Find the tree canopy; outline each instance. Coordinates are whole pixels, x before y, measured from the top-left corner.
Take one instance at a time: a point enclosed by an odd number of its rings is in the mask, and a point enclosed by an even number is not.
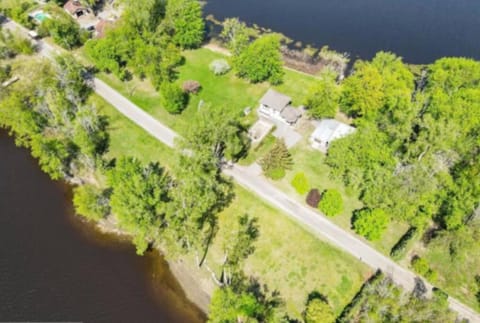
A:
[[[280,49],[280,41],[278,35],[266,35],[257,39],[239,54],[234,60],[234,66],[236,69],[238,75],[247,79],[254,83],[265,81],[268,81],[272,84],[277,84],[281,83],[284,75],[283,64]]]
[[[164,170],[157,164],[142,165],[138,160],[130,158],[121,158],[116,163],[115,167],[108,172],[108,184],[112,190],[110,201],[112,211],[118,218],[120,227],[126,230],[134,236],[134,242],[137,248],[137,253],[142,254],[147,249],[147,240],[153,240],[154,236],[158,233],[162,220],[167,208],[169,179]]]

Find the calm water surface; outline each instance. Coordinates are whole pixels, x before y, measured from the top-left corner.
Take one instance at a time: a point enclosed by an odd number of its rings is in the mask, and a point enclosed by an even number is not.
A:
[[[408,63],[429,63],[442,56],[465,56],[480,59],[480,0],[474,0],[208,0],[205,9],[205,14],[213,14],[216,18],[237,17],[249,23],[273,29],[293,39],[317,46],[327,45],[338,51],[351,53],[352,57],[371,58],[377,51],[384,50],[392,51],[404,57]]]
[[[0,321],[71,321],[94,322],[166,322],[171,323],[204,322],[203,314],[185,299],[182,291],[163,260],[152,253],[144,257],[136,256],[131,243],[100,234],[74,216],[72,211],[70,191],[64,186],[53,182],[42,172],[26,150],[15,147],[12,139],[0,130]]]

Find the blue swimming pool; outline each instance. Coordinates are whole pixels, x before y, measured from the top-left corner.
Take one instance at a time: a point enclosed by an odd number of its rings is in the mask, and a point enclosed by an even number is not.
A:
[[[36,13],[35,13],[33,17],[37,20],[37,21],[42,22],[49,17],[43,12],[38,12]]]

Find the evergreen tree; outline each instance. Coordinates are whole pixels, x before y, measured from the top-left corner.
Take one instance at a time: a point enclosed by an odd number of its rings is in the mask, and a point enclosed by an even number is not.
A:
[[[273,147],[259,162],[265,175],[275,179],[278,173],[282,174],[280,178],[284,176],[284,171],[292,168],[293,162],[291,154],[289,152],[283,139],[278,139]]]

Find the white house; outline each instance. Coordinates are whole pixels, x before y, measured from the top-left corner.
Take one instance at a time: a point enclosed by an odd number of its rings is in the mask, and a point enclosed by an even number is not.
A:
[[[334,119],[324,119],[319,122],[315,130],[312,134],[309,139],[312,147],[326,153],[328,150],[330,143],[335,140],[347,136],[355,131],[355,128]]]
[[[302,115],[301,110],[290,105],[292,100],[287,96],[272,89],[269,89],[263,97],[261,98],[259,111],[262,115],[279,120],[290,125],[295,124]]]

